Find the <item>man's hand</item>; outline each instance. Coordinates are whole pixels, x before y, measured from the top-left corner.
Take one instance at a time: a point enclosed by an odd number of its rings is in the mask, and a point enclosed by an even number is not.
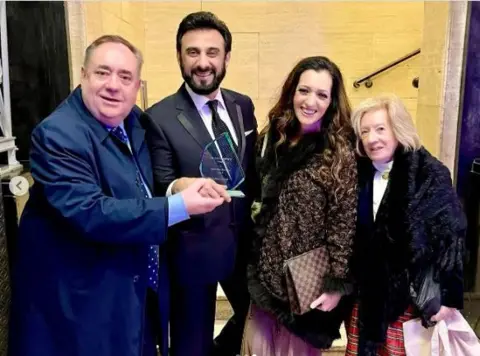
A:
[[[222,196],[229,202],[230,198],[226,191],[226,187],[217,183],[213,180],[208,178],[204,178],[204,183],[202,187],[199,192],[202,196],[207,197],[213,198],[215,199]],[[172,192],[173,194],[181,192],[186,189],[192,184],[200,178],[182,177],[175,181],[172,187]]]
[[[441,306],[441,307],[438,313],[431,317],[430,321],[438,322],[442,320],[448,319],[449,317],[453,315],[453,313],[457,309],[444,306]]]
[[[230,197],[223,186],[219,185],[212,180],[201,178],[185,178],[188,179],[193,179],[193,182],[187,187],[180,192],[183,198],[186,209],[189,215],[193,215],[202,214],[210,212],[223,203],[232,201]]]
[[[175,181],[175,182],[172,187],[172,194],[175,194],[180,192],[184,190],[189,187],[192,183],[194,183],[197,178],[193,178],[183,177]]]
[[[226,190],[226,186],[221,185],[215,182],[215,181],[211,179],[207,179],[206,178],[205,183],[199,192],[203,197],[208,197],[213,198],[215,199],[219,197],[223,197],[225,200],[229,202],[231,198],[228,194]]]
[[[342,295],[339,293],[323,293],[321,296],[311,303],[310,307],[313,309],[317,308],[318,309],[325,312],[328,312],[334,309],[337,305],[340,300]]]

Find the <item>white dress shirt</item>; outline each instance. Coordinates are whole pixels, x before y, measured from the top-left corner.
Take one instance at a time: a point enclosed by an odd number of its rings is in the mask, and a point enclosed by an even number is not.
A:
[[[214,99],[210,99],[205,96],[200,95],[193,92],[191,88],[186,84],[185,85],[186,89],[193,101],[212,139],[215,139],[212,126],[212,113],[207,103],[212,100],[217,100],[219,103],[217,107],[217,111],[221,120],[224,122],[229,130],[233,140],[238,146],[238,140],[233,123],[229,115],[222,95],[221,90],[220,89]]]
[[[229,115],[222,95],[221,90],[220,89],[214,99],[209,99],[208,97],[197,94],[185,83],[185,87],[188,93],[192,99],[197,110],[202,119],[204,124],[213,141],[215,137],[212,126],[212,113],[207,103],[212,100],[217,100],[218,102],[217,111],[221,120],[225,123],[230,132],[231,137],[238,147],[238,140],[234,126],[232,121]],[[172,194],[172,188],[176,180],[174,180],[169,186],[166,193],[167,198]]]
[[[375,167],[376,171],[373,180],[373,210],[374,220],[375,220],[378,209],[381,203],[386,189],[388,184],[389,179],[388,178],[388,174],[386,179],[381,176],[385,173],[389,173],[393,165],[393,161],[386,163],[381,163],[383,164],[373,162],[373,166]]]

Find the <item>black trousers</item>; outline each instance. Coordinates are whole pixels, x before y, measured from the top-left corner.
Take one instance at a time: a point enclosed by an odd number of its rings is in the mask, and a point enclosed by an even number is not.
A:
[[[220,333],[214,341],[214,349],[212,355],[215,356],[237,356],[240,352],[244,329],[246,319],[250,303],[250,296],[248,292],[246,273],[240,273],[243,269],[237,272],[230,278],[224,281],[221,281],[220,284],[228,300],[232,307],[234,314],[228,321]]]
[[[246,284],[246,276],[233,274],[228,280],[219,281],[235,313],[227,323],[218,337],[213,341],[215,317],[216,298],[217,284],[190,286],[172,286],[171,304],[172,302],[170,325],[171,356],[235,356],[239,354],[242,340],[244,326],[250,300]]]
[[[157,292],[149,288],[147,290],[147,297],[145,315],[144,335],[143,346],[143,351],[142,356],[158,356],[157,347],[160,341],[160,325],[158,315],[159,315],[158,302]]]

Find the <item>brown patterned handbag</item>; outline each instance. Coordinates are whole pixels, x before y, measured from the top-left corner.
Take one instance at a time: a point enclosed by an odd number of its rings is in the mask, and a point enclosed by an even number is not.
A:
[[[300,315],[304,314],[310,310],[310,304],[321,295],[322,291],[324,277],[328,271],[329,267],[329,259],[327,250],[324,245],[315,249],[294,257],[285,261],[284,267],[286,278],[286,282],[291,309],[293,313]]]

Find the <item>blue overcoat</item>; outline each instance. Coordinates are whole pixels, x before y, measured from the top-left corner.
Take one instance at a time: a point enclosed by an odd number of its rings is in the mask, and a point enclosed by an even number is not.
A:
[[[136,167],[129,153],[85,107],[81,94],[81,88],[77,88],[54,112],[34,129],[31,148],[31,171],[34,181],[30,196],[22,215],[12,261],[12,297],[9,348],[9,356],[141,356],[143,338],[147,284],[147,257],[149,245],[160,245],[159,317],[162,328],[162,354],[167,356],[169,295],[166,265],[162,243],[166,240],[168,204],[165,198],[144,199],[137,184]],[[153,192],[153,179],[150,157],[139,120],[142,111],[136,106],[124,122],[142,174]]]

